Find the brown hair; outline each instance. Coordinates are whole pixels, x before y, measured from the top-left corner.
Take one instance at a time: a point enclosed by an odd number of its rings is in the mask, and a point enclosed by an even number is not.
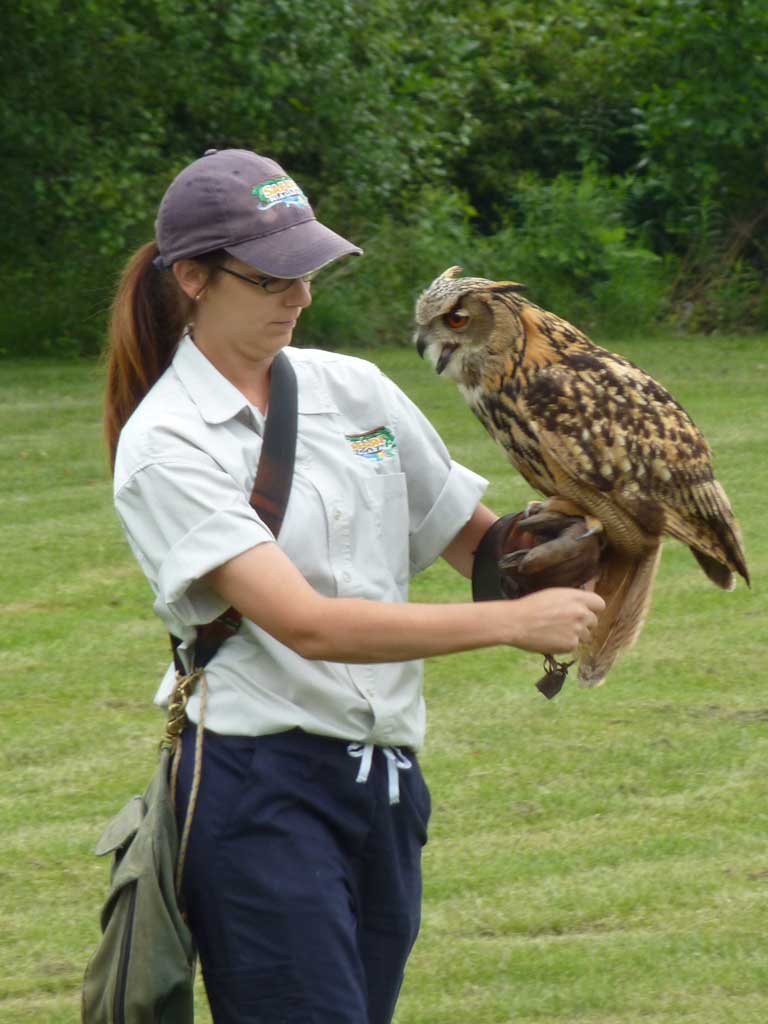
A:
[[[119,435],[127,420],[143,398],[171,363],[179,339],[185,324],[189,320],[192,303],[182,291],[171,272],[157,269],[152,261],[159,255],[154,241],[140,247],[125,267],[111,308],[106,355],[107,378],[104,408],[104,431],[111,464],[113,468]],[[228,254],[218,251],[195,258],[214,270]]]

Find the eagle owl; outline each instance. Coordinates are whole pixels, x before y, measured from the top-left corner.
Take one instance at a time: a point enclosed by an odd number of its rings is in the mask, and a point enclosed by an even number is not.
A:
[[[455,381],[468,404],[526,481],[549,499],[546,506],[599,519],[608,546],[596,589],[607,605],[589,642],[578,651],[580,684],[599,686],[618,655],[635,641],[646,617],[664,534],[686,543],[708,577],[721,589],[734,589],[736,572],[750,584],[739,528],[724,490],[713,475],[710,448],[688,415],[663,387],[627,359],[597,346],[573,325],[522,297],[523,285],[461,276],[461,267],[449,268],[433,282],[417,300],[415,341],[420,355],[427,354],[438,373]]]

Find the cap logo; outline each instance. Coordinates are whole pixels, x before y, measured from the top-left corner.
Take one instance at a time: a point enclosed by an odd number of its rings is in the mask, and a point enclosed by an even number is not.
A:
[[[309,202],[301,189],[293,179],[286,176],[271,179],[253,188],[251,194],[260,200],[258,210],[266,210],[280,203],[303,206],[308,206]]]

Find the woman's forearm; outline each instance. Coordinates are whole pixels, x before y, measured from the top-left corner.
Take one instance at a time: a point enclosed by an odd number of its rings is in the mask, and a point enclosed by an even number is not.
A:
[[[516,601],[450,604],[389,603],[361,599],[325,597],[315,592],[277,545],[265,544],[243,553],[210,574],[207,580],[222,598],[287,646],[309,659],[357,663],[402,661],[503,644],[546,653],[562,653],[574,649],[593,625],[604,602],[594,594],[557,587]]]
[[[458,652],[510,642],[513,631],[501,609],[489,606],[500,602],[491,602],[484,606],[469,604],[447,604],[389,603],[340,598],[319,598],[319,602],[302,624],[304,628],[293,639],[296,650],[306,658],[354,663],[373,663],[408,660]]]

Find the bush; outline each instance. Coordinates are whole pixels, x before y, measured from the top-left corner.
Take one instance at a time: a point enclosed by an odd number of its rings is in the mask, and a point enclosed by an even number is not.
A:
[[[15,263],[0,267],[7,298],[3,303],[0,324],[0,356],[93,356],[101,350],[104,342],[106,319],[117,277],[118,267],[114,258],[107,260],[94,254],[63,247],[61,253],[31,254]]]
[[[627,228],[628,208],[634,200],[632,181],[600,176],[589,167],[580,175],[561,174],[550,183],[533,175],[521,175],[493,234],[483,233],[468,197],[459,191],[435,187],[416,188],[402,204],[403,214],[385,213],[376,225],[361,223],[358,229],[340,228],[366,249],[364,259],[350,258],[330,268],[319,279],[313,304],[302,319],[297,344],[327,348],[368,348],[383,344],[409,344],[413,329],[413,307],[420,291],[449,266],[460,264],[468,275],[519,281],[528,287],[527,297],[598,337],[647,330],[664,318],[687,330],[705,331],[731,329],[768,321],[768,291],[750,261],[740,259],[738,245],[718,249],[720,222],[712,211],[695,211],[701,222],[687,262],[656,256]],[[4,281],[17,300],[4,316],[0,337],[0,354],[94,355],[102,348],[106,318],[118,269],[117,258],[61,245],[59,252],[5,268]],[[131,239],[131,249],[144,238]]]
[[[355,238],[365,250],[365,257],[349,259],[330,270],[319,280],[313,305],[301,321],[300,344],[327,348],[370,347],[380,344],[409,343],[413,328],[413,308],[417,296],[435,277],[449,266],[459,263],[467,267],[476,263],[474,253],[478,239],[471,226],[472,209],[464,196],[455,191],[426,188],[414,193],[409,201],[407,218],[404,222],[386,213],[368,237]]]
[[[580,328],[606,334],[646,328],[663,314],[667,289],[662,261],[630,238],[621,220],[627,186],[586,171],[580,178],[562,175],[550,184],[526,176],[510,202],[503,228],[492,235],[481,234],[474,224],[474,211],[462,193],[424,189],[412,198],[410,218],[404,223],[387,216],[367,242],[365,259],[348,261],[331,270],[317,287],[315,303],[302,322],[301,344],[328,347],[363,347],[396,341],[409,343],[413,327],[412,309],[419,292],[450,265],[460,264],[467,274],[499,280],[512,279],[528,285],[531,300],[575,322]]]
[[[322,219],[368,245],[367,261],[333,271],[308,326],[308,336],[369,344],[407,332],[417,288],[450,262],[462,261],[470,272],[527,278],[533,297],[596,331],[643,325],[668,308],[679,325],[768,327],[764,113],[768,96],[768,9],[763,0],[635,0],[618,4],[603,0],[435,0],[427,5],[408,0],[329,0],[321,6],[231,0],[225,5],[180,0],[21,0],[5,6],[0,87],[4,102],[4,161],[0,181],[4,234],[3,281],[16,289],[3,306],[0,349],[11,352],[91,351],[102,335],[103,313],[117,266],[150,233],[155,208],[172,174],[209,147],[245,146],[276,157],[302,184]],[[675,284],[670,305],[660,276]]]
[[[483,241],[484,276],[509,277],[527,285],[531,300],[574,322],[583,329],[601,333],[626,332],[628,328],[646,328],[663,314],[666,291],[662,261],[631,237],[623,221],[629,182],[598,176],[588,168],[578,177],[562,173],[550,183],[527,175],[520,179],[512,210],[503,229]]]

